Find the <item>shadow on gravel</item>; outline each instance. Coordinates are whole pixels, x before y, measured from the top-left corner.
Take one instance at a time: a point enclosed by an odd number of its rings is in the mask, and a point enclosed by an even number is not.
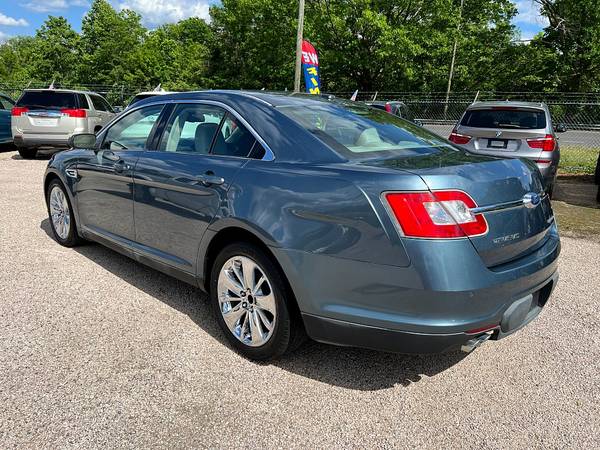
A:
[[[459,352],[440,355],[425,355],[413,356],[385,353],[362,349],[339,347],[309,341],[295,352],[279,360],[263,364],[270,364],[295,374],[332,385],[355,390],[370,391],[390,388],[399,384],[405,386],[420,381],[423,376],[431,377],[451,367],[463,359],[468,355]],[[206,295],[199,289],[143,265],[114,251],[97,244],[90,244],[72,248],[93,262],[154,298],[187,315],[199,326],[225,347],[222,351],[232,351],[216,322]],[[44,219],[39,226],[53,240],[49,219]]]

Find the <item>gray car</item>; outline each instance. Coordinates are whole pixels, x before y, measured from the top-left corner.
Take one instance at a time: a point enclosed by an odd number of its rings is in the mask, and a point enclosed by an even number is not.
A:
[[[218,322],[232,346],[249,358],[272,359],[297,347],[306,335],[320,342],[407,353],[429,353],[461,348],[468,352],[486,340],[503,338],[522,328],[541,312],[558,280],[557,267],[560,243],[552,209],[537,168],[527,161],[475,155],[405,120],[355,102],[248,92],[214,91],[167,95],[143,100],[125,111],[97,135],[84,134],[73,137],[74,149],[52,156],[43,182],[54,239],[64,246],[75,246],[84,240],[95,241],[207,291]]]
[[[554,128],[549,109],[544,103],[514,102],[476,102],[469,106],[450,135],[450,140],[472,152],[484,155],[490,155],[503,157],[526,158],[536,163],[543,177],[547,192],[551,195],[554,188],[560,156],[560,151],[556,133],[565,131],[563,124]]]
[[[54,150],[67,148],[69,139],[73,134],[86,133],[96,133],[116,115],[109,103],[97,93],[80,91],[57,89],[51,89],[28,89],[23,92],[12,111],[11,129],[14,142],[22,158],[34,158],[39,150]]]

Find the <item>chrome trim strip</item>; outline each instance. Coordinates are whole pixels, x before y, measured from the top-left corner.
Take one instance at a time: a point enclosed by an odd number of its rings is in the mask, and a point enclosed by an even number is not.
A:
[[[523,199],[513,201],[500,203],[474,208],[470,211],[474,214],[495,212],[503,210],[514,209],[514,208],[525,207]],[[543,193],[545,194],[540,195],[540,202],[544,201],[547,197],[547,193]]]
[[[176,104],[206,104],[220,107],[231,113],[233,115],[249,130],[257,141],[262,145],[265,150],[265,155],[259,160],[268,161],[273,161],[275,157],[274,153],[261,136],[254,129],[238,112],[228,105],[218,101],[212,100],[186,99],[172,99],[168,100],[159,99],[139,106],[134,106],[123,111],[123,113],[118,115],[103,128],[102,132],[98,135],[97,142],[103,140],[107,132],[113,125],[116,121],[135,111],[146,107],[158,105]],[[230,156],[232,158],[236,158],[248,160],[252,160],[254,158]]]

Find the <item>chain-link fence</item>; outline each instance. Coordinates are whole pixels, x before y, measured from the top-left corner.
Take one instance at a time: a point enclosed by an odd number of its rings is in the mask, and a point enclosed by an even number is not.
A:
[[[593,173],[600,151],[600,93],[534,93],[512,92],[475,92],[453,93],[446,102],[446,94],[442,92],[428,94],[409,92],[359,92],[357,100],[367,101],[371,100],[402,101],[406,106],[406,111],[409,118],[420,121],[425,127],[438,134],[448,137],[454,126],[459,121],[467,107],[475,101],[514,101],[545,102],[549,107],[554,125],[564,124],[568,131],[558,135],[561,148],[561,168],[563,172],[586,173]],[[336,92],[336,96],[342,98],[350,98],[353,92]]]
[[[468,106],[475,101],[501,100],[543,102],[549,106],[554,124],[564,124],[568,131],[558,135],[561,147],[561,168],[563,172],[593,173],[600,153],[600,93],[548,93],[514,92],[468,92],[452,93],[447,101],[445,92],[420,93],[410,92],[359,92],[356,99],[361,101],[374,100],[401,101],[405,104],[408,117],[421,122],[425,127],[438,134],[447,137]],[[139,92],[152,90],[155,86],[135,86],[123,84],[107,85],[60,85],[56,82],[55,87],[86,90],[100,93],[116,106],[126,105],[131,97]],[[50,83],[6,84],[0,83],[0,91],[17,100],[24,88],[47,88]],[[333,92],[339,98],[350,98],[353,92]]]

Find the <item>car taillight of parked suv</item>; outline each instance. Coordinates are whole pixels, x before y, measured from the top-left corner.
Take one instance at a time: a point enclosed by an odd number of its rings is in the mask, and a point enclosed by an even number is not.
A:
[[[67,148],[69,139],[72,135],[82,133],[98,133],[115,115],[111,106],[103,97],[95,93],[78,91],[54,89],[33,89],[25,90],[13,108],[11,114],[11,129],[14,141],[22,158],[34,158],[39,150],[55,150]]]

